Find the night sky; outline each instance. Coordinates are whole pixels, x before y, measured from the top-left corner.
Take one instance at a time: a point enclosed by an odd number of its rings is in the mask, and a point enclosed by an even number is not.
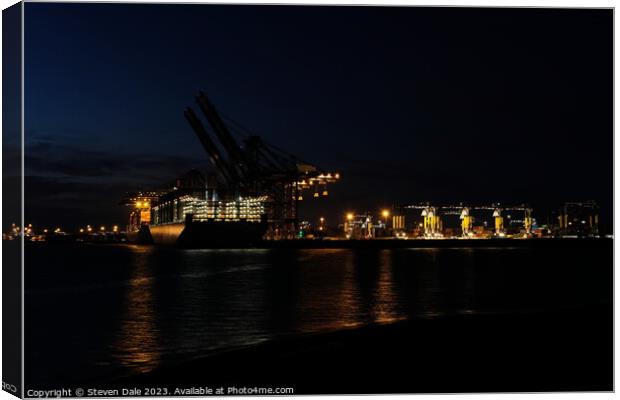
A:
[[[567,201],[595,199],[602,206],[604,221],[611,225],[613,159],[612,10],[258,6],[26,3],[25,45],[26,223],[72,227],[88,224],[125,224],[128,210],[117,205],[126,191],[162,186],[191,168],[208,169],[208,158],[183,115],[185,106],[194,106],[194,94],[203,89],[219,109],[263,138],[324,169],[342,172],[342,183],[331,187],[329,198],[305,202],[301,212],[312,219],[322,214],[334,222],[345,210],[372,211],[394,204],[434,201],[438,203],[475,202],[532,203],[535,215],[544,222],[545,213]]]

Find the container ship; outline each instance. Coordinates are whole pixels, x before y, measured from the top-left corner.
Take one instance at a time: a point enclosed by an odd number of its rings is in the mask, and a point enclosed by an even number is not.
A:
[[[297,204],[303,199],[302,191],[313,190],[313,198],[329,195],[326,186],[339,180],[341,174],[326,172],[268,143],[227,118],[228,124],[202,91],[195,99],[208,124],[204,124],[189,106],[185,110],[184,115],[207,154],[211,169],[205,176],[199,170],[192,170],[177,180],[170,189],[162,191],[140,192],[129,195],[124,204],[132,207],[127,234],[129,242],[150,243],[191,247],[243,247],[252,246],[265,239],[293,239],[297,231]],[[244,137],[240,145],[234,134]]]
[[[126,203],[133,208],[130,214],[129,226],[127,230],[128,241],[136,243],[149,243],[187,247],[209,247],[252,246],[261,241],[268,228],[266,208],[267,196],[251,197],[241,197],[225,200],[219,199],[216,192],[205,185],[205,178],[198,170],[192,170],[176,181],[176,185],[168,192],[157,192],[137,193],[131,196]]]

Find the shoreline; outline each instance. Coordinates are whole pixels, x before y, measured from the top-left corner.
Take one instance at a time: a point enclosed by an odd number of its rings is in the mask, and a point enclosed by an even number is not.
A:
[[[374,248],[378,249],[401,248],[452,248],[456,249],[461,248],[545,248],[581,246],[585,247],[598,246],[602,247],[613,244],[613,238],[549,238],[515,239],[503,238],[501,239],[379,239],[359,240],[341,239],[333,240],[329,239],[321,240],[284,240],[264,241],[253,247],[270,249],[287,248],[299,249],[310,248]]]
[[[245,247],[239,247],[237,243],[229,246],[219,244],[215,247],[186,247],[180,246],[137,243],[123,241],[98,242],[66,240],[59,241],[25,242],[32,245],[116,245],[120,244],[187,249],[478,249],[543,248],[612,248],[614,238],[602,237],[604,238],[549,238],[515,239],[506,238],[500,239],[371,239],[367,240],[333,239],[316,240],[308,239],[274,240],[264,241]],[[18,243],[21,241],[8,241]]]

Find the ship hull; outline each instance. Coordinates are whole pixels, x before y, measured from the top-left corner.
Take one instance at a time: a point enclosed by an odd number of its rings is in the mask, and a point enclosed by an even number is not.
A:
[[[150,233],[153,243],[163,245],[170,245],[191,248],[237,248],[250,247],[260,243],[267,228],[267,223],[239,222],[209,221],[199,222],[194,222],[185,223],[173,223],[150,226]]]
[[[139,230],[135,231],[127,231],[127,241],[131,243],[144,244],[152,244],[153,240],[148,226],[142,226]]]

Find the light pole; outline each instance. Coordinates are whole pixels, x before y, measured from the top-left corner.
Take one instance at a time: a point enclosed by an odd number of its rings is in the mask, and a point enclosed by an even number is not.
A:
[[[389,222],[390,212],[388,209],[383,209],[381,213],[382,216],[385,222],[385,233],[387,236],[388,232],[388,226]]]
[[[351,222],[352,222],[354,218],[354,214],[350,212],[346,214],[346,220],[344,226],[344,233],[347,238],[350,238],[352,233],[352,229],[349,233]]]

